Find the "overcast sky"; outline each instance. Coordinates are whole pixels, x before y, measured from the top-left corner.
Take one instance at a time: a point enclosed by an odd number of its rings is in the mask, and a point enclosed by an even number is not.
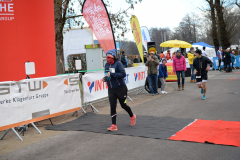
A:
[[[204,0],[142,0],[142,2],[137,4],[134,6],[134,10],[128,10],[129,15],[134,15],[138,18],[140,25],[141,26],[145,26],[149,29],[152,27],[159,27],[163,28],[167,27],[171,29],[172,30],[179,25],[184,16],[188,13],[195,12],[193,13],[201,14],[201,12],[199,8],[201,8],[206,5],[206,1]],[[126,10],[129,6],[126,2],[126,0],[109,0],[112,5],[111,12],[115,13],[121,9],[119,8]],[[129,40],[134,40],[133,36],[131,32],[128,32],[125,37]],[[130,25],[130,17],[127,25],[130,30]]]
[[[140,26],[145,26],[149,28],[154,27],[168,27],[171,29],[178,26],[183,17],[188,13],[194,12],[196,13],[200,13],[199,7],[206,5],[206,4],[205,0],[143,0],[142,2],[137,4],[134,9],[135,10],[130,10],[129,13],[134,15],[137,16],[138,20],[139,20]],[[111,11],[113,12],[114,10],[118,11],[120,8],[124,9],[128,8],[128,6],[125,2],[125,0],[112,0],[112,7]],[[132,33],[130,32],[125,36],[129,39],[133,39]],[[129,28],[130,26],[130,18],[129,20]]]

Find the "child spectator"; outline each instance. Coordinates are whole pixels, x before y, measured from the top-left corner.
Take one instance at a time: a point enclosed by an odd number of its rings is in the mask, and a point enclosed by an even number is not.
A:
[[[161,94],[167,94],[167,92],[165,92],[166,80],[166,79],[168,76],[166,62],[167,64],[167,61],[164,57],[162,60],[162,64],[159,65],[159,76],[161,83]]]

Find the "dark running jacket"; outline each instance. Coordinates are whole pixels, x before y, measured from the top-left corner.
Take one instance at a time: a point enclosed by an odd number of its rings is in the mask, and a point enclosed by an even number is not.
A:
[[[208,58],[204,56],[201,56],[201,58],[196,58],[193,60],[193,64],[194,70],[196,69],[198,71],[196,75],[197,76],[201,76],[207,74],[207,70],[206,72],[207,66],[212,64],[212,61]]]
[[[124,55],[121,55],[121,61],[123,65],[126,65],[127,64],[126,59]]]
[[[126,84],[124,78],[126,77],[126,73],[122,63],[120,62],[118,58],[117,58],[114,63],[115,64],[110,65],[109,63],[106,63],[105,68],[105,73],[107,69],[108,70],[112,70],[110,69],[113,68],[115,69],[115,73],[111,73],[110,71],[111,80],[106,82],[108,83],[107,84],[108,88],[120,88],[126,86]]]

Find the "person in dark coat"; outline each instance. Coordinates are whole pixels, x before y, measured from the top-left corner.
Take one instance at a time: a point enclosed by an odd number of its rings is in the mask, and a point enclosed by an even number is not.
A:
[[[226,48],[228,49],[223,53],[224,57],[224,63],[226,72],[227,71],[227,67],[230,67],[230,65],[232,61],[231,62],[230,48]]]
[[[144,52],[144,65],[147,61],[146,52],[145,54]],[[140,62],[142,62],[141,58],[140,57]]]
[[[126,63],[127,64],[125,56],[125,52],[123,51],[122,50],[121,61],[125,69],[127,67]]]
[[[136,57],[134,58],[133,63],[139,63],[138,56],[134,56]]]

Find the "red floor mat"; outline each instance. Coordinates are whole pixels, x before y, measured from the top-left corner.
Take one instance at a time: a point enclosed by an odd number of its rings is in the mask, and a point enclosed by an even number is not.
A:
[[[220,120],[216,121],[212,120],[203,120],[197,119],[197,120],[182,130],[178,132],[173,136],[168,139],[170,140],[185,141],[189,141],[203,143],[207,142],[216,144],[229,145],[240,147],[240,122],[230,121],[224,121]]]

